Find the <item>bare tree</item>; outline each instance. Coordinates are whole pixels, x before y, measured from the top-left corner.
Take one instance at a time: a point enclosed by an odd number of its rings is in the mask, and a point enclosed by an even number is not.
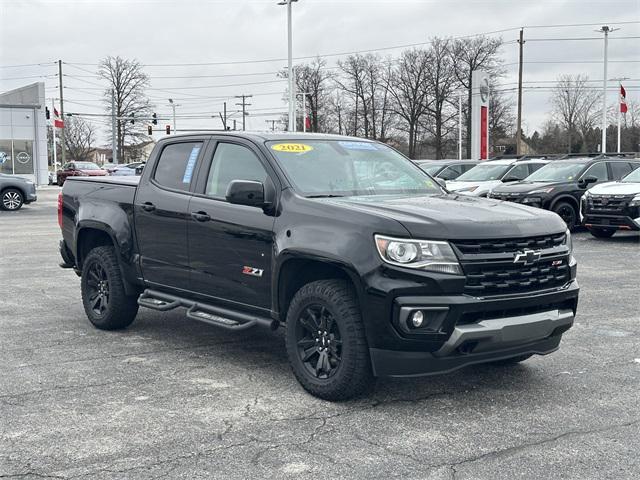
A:
[[[70,157],[77,161],[87,161],[94,148],[94,144],[96,135],[96,129],[94,125],[87,121],[79,117],[69,117],[65,122],[65,145]]]
[[[390,79],[389,90],[394,100],[393,108],[400,121],[400,129],[408,132],[408,154],[410,158],[415,158],[419,123],[428,110],[428,96],[427,81],[430,58],[426,50],[415,49],[402,52]]]
[[[573,148],[572,138],[574,133],[580,134],[583,140],[583,149],[586,148],[586,137],[590,129],[595,127],[599,115],[598,106],[598,92],[588,87],[588,77],[584,75],[570,75],[566,74],[558,76],[558,81],[553,91],[551,102],[553,107],[552,116],[567,132],[567,149],[570,153]]]
[[[118,56],[114,57],[109,56],[100,62],[98,70],[98,75],[109,83],[109,87],[105,92],[104,100],[107,112],[112,115],[111,96],[113,92],[115,98],[116,136],[118,158],[122,161],[125,145],[136,143],[147,137],[144,134],[144,123],[139,117],[149,117],[151,113],[151,106],[144,90],[150,86],[149,76],[143,71],[143,66],[136,60],[127,60]],[[111,133],[111,122],[108,128]],[[136,116],[139,120],[135,121]]]
[[[451,121],[456,117],[456,109],[452,106],[453,94],[457,86],[457,80],[454,63],[449,52],[449,41],[445,39],[433,38],[429,49],[427,53],[429,65],[426,78],[426,85],[431,101],[426,105],[429,117],[426,127],[432,138],[431,143],[435,151],[435,159],[443,158],[445,144],[456,127],[455,122]]]
[[[502,44],[502,38],[492,38],[484,36],[479,37],[459,39],[453,41],[450,49],[457,79],[460,83],[468,91],[467,98],[466,121],[467,138],[469,137],[471,129],[472,81],[472,73],[476,70],[486,70],[492,77],[502,76],[501,65],[502,61],[499,55],[499,50]],[[466,149],[466,154],[468,158],[471,156],[471,142],[467,140]]]
[[[504,95],[504,93],[492,87],[489,102],[489,134],[492,152],[495,152],[497,143],[501,138],[510,137],[513,133],[513,127],[515,123],[515,118],[513,110],[514,105],[513,99]]]

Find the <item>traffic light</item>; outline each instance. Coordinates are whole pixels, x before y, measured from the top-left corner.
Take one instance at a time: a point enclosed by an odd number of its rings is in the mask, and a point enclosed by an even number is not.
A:
[[[134,115],[136,114],[132,113],[131,116],[130,122],[131,124],[135,124],[135,120]]]
[[[153,125],[157,125],[158,121],[157,120],[157,115],[158,114],[154,113],[152,115],[152,123]]]
[[[50,120],[50,111],[48,107],[45,107],[45,115],[47,120]]]
[[[170,125],[166,125],[165,130],[167,135],[169,135],[171,133],[171,129]]]
[[[153,132],[153,129],[151,125],[149,125],[148,128],[148,135],[151,136]]]

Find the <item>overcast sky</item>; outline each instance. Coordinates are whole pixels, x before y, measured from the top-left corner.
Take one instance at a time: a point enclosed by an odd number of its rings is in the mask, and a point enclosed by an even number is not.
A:
[[[169,97],[177,98],[178,128],[220,128],[219,118],[186,118],[190,116],[216,115],[222,108],[222,97],[253,93],[247,126],[251,129],[266,129],[266,119],[277,119],[287,108],[282,99],[287,82],[277,81],[272,73],[286,66],[286,7],[278,6],[276,0],[101,0],[54,1],[0,0],[0,92],[45,78],[47,97],[58,97],[55,60],[64,61],[65,107],[66,112],[104,113],[100,98],[103,82],[91,76],[99,60],[110,54],[141,61],[150,77],[153,89],[148,92],[160,117],[170,117]],[[399,0],[301,0],[294,5],[294,57],[368,50],[424,42],[433,36],[460,36],[526,26],[591,23],[621,27],[609,37],[609,78],[627,77],[628,99],[640,95],[640,38],[614,40],[623,36],[640,37],[640,23],[622,24],[640,20],[640,1],[538,0],[451,1]],[[567,41],[535,41],[544,38],[602,37],[594,31],[599,27],[525,28],[525,62],[559,62],[524,64],[525,91],[523,109],[524,129],[529,133],[540,127],[550,109],[549,88],[561,73],[586,74],[593,80],[602,80],[602,40]],[[513,88],[517,79],[517,43],[508,43],[501,49],[508,73],[500,83]],[[275,59],[271,62],[199,66],[153,66],[159,64],[238,62]],[[517,29],[499,33],[506,42],[517,39]],[[328,56],[327,65],[334,66],[341,56]],[[382,55],[397,55],[401,48],[381,51]],[[235,99],[228,99],[229,111],[236,110]],[[210,76],[260,73],[260,75],[214,77]],[[9,66],[42,63],[47,64],[17,68]],[[609,92],[610,102],[615,102],[616,92]],[[249,82],[272,82],[240,86]]]

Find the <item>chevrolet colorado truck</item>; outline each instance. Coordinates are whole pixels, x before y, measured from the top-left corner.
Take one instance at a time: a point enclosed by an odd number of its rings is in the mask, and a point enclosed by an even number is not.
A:
[[[60,243],[61,266],[74,269],[81,278],[82,304],[89,320],[97,329],[122,329],[132,323],[140,306],[162,311],[185,307],[186,317],[230,330],[242,330],[261,325],[274,329],[283,324],[285,346],[294,375],[308,392],[326,400],[344,400],[367,392],[376,377],[428,375],[452,371],[468,365],[488,362],[513,363],[557,350],[563,334],[573,325],[579,290],[570,234],[559,215],[523,205],[450,193],[408,159],[385,144],[358,138],[315,134],[256,134],[230,132],[167,137],[159,141],[140,177],[68,177],[58,201],[58,218],[63,238]]]

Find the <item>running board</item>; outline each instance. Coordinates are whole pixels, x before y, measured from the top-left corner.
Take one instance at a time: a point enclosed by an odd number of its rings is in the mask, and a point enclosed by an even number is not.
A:
[[[160,311],[166,311],[181,307],[187,308],[187,317],[191,319],[196,320],[212,325],[227,329],[236,331],[248,329],[258,325],[265,326],[275,330],[279,327],[279,322],[270,318],[262,317],[215,306],[208,304],[191,300],[150,289],[146,289],[138,299],[138,305]]]

